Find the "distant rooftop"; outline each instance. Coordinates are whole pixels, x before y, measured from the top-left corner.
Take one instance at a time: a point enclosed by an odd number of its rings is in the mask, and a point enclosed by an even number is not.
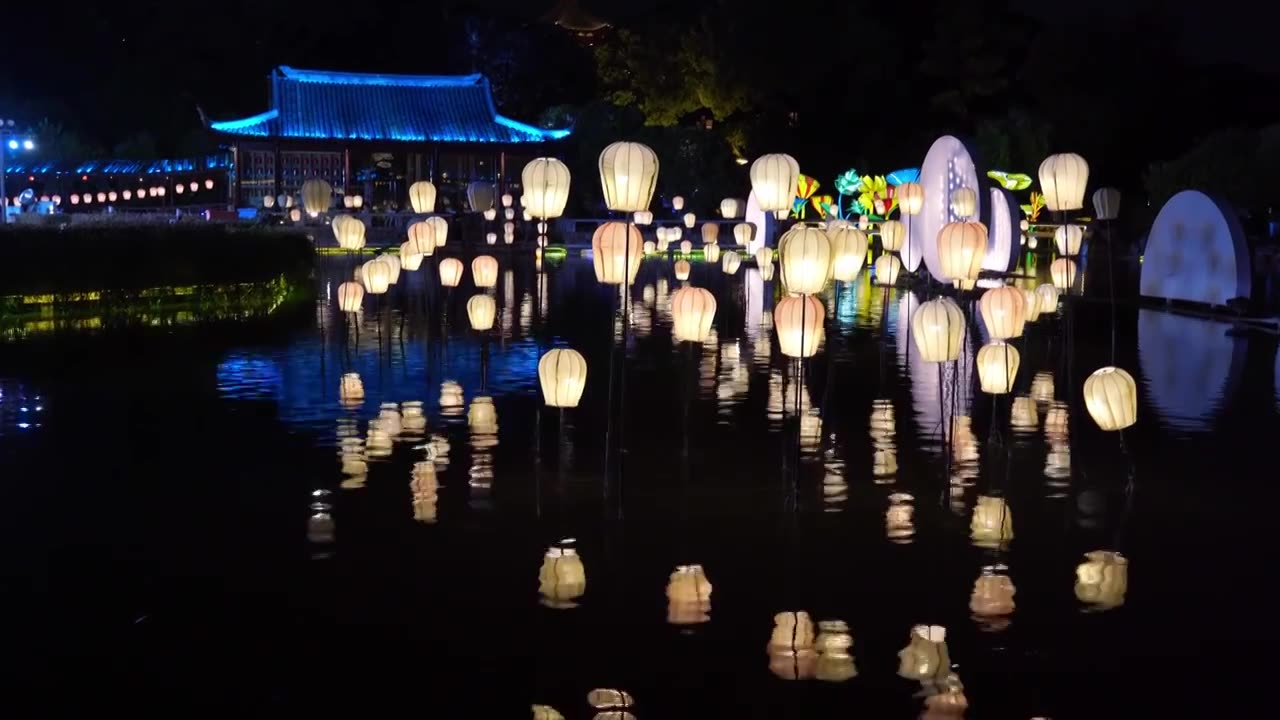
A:
[[[67,162],[40,161],[27,163],[11,162],[6,165],[5,172],[11,174],[28,174],[33,175],[66,174],[148,175],[171,174],[226,169],[230,166],[230,155],[226,153],[191,158],[146,160],[111,159]]]
[[[269,138],[295,138],[503,144],[541,143],[568,137],[570,129],[542,129],[497,114],[489,83],[483,75],[440,76],[357,73],[298,69],[281,65],[271,74],[271,107],[265,112],[242,119],[209,122],[210,129],[228,135]]]

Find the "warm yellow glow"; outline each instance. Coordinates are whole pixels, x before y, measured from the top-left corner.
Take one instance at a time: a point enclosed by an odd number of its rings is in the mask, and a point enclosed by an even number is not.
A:
[[[970,599],[970,610],[976,615],[986,617],[1011,615],[1015,608],[1014,597],[1016,590],[1009,575],[999,572],[995,567],[984,567],[981,574],[976,581]]]
[[[963,312],[955,302],[945,296],[940,298],[922,303],[917,309],[911,320],[912,336],[924,362],[948,362],[956,360],[960,355],[966,324]]]
[[[900,252],[904,245],[906,237],[904,224],[896,220],[887,220],[881,224],[880,231],[882,248],[886,252]]]
[[[687,230],[695,227],[697,220],[696,215],[691,212],[683,214],[682,221]],[[718,225],[715,225],[716,228],[718,232]]]
[[[677,195],[672,197],[671,204],[674,211],[679,212],[684,209],[685,205],[685,200],[683,196]]]
[[[1060,255],[1073,257],[1079,255],[1083,241],[1084,229],[1081,225],[1070,224],[1057,227],[1054,237],[1057,250]]]
[[[365,397],[365,393],[361,377],[358,373],[344,373],[340,379],[339,396],[340,403],[348,407],[353,406],[357,406],[363,403]]]
[[[895,285],[902,268],[901,262],[896,255],[885,253],[875,260],[873,267],[876,285],[885,286],[891,286]]]
[[[522,185],[524,189],[525,207],[533,217],[545,219],[562,217],[568,199],[571,181],[571,174],[566,164],[556,158],[542,157],[529,161],[522,170]]]
[[[865,233],[861,230],[853,228],[842,228],[828,234],[832,258],[832,275],[835,280],[845,282],[850,282],[856,279],[862,269],[867,250],[868,239]]]
[[[1025,301],[1022,291],[1013,287],[1000,287],[986,291],[980,301],[980,312],[989,335],[994,339],[1008,339],[1020,337],[1023,333],[1025,322]]]
[[[1047,209],[1054,212],[1081,209],[1089,174],[1088,163],[1080,156],[1073,153],[1063,153],[1049,156],[1040,165],[1038,174],[1042,192]]]
[[[725,219],[735,219],[740,217],[745,207],[745,202],[739,199],[731,198],[724,198],[720,204],[720,208],[721,216]]]
[[[946,630],[943,626],[929,625],[917,625],[912,628],[908,645],[898,653],[900,660],[898,675],[911,680],[926,681],[948,672],[951,666],[946,640]]]
[[[409,198],[414,214],[424,214],[434,212],[436,203],[437,191],[433,183],[426,180],[421,180],[411,184],[409,188]]]
[[[604,199],[607,209],[615,211],[634,212],[647,210],[651,202],[659,170],[659,163],[656,153],[646,145],[632,142],[615,142],[606,147],[600,154],[598,162]]]
[[[749,173],[752,189],[755,194],[760,209],[765,212],[775,212],[789,210],[796,195],[799,173],[799,166],[796,160],[788,154],[779,153],[763,155],[752,163]]]
[[[713,323],[717,305],[713,294],[706,289],[694,287],[685,287],[676,291],[671,298],[671,307],[674,339],[678,342],[687,341],[701,343],[707,341]],[[676,275],[679,279],[679,267]]]
[[[597,280],[602,283],[612,285],[629,284],[633,283],[638,272],[644,249],[644,242],[637,226],[622,222],[610,221],[602,224],[593,234],[592,243],[593,264]]]
[[[840,620],[826,620],[818,622],[818,633],[814,642],[818,657],[814,677],[819,680],[827,682],[842,682],[858,675],[851,651],[854,641],[847,624]]]
[[[950,206],[953,214],[961,218],[971,218],[977,214],[977,194],[973,188],[962,187],[952,191],[950,198]]]
[[[576,408],[583,393],[587,376],[587,364],[585,359],[578,351],[568,348],[555,348],[543,355],[538,364],[538,373],[544,401],[550,407]]]
[[[492,221],[496,220],[497,216],[497,208],[491,207],[483,211],[482,215],[485,221]]]
[[[491,288],[496,286],[499,268],[497,259],[488,255],[481,255],[474,258],[472,262],[472,272],[474,284],[478,288]]]
[[[433,255],[437,246],[434,234],[435,225],[422,221],[411,223],[407,229],[408,242],[412,244],[415,254],[427,256]]]
[[[445,246],[448,236],[450,227],[449,223],[445,218],[438,216],[432,216],[423,221],[425,223],[431,226],[432,232],[437,248]]]
[[[996,340],[981,347],[977,356],[977,365],[982,391],[991,394],[1006,394],[1012,391],[1020,363],[1020,355],[1015,347],[1003,341]]]
[[[354,251],[362,249],[366,243],[366,229],[362,220],[346,214],[339,214],[332,219],[331,228],[340,249]]]
[[[576,602],[585,592],[586,586],[585,567],[575,548],[561,545],[549,548],[545,553],[539,573],[539,592],[542,597],[542,603],[548,607],[563,609],[576,607]]]
[[[810,357],[816,354],[823,340],[825,311],[823,304],[815,297],[811,295],[785,297],[777,303],[773,314],[775,329],[777,333],[780,351],[787,357]]]
[[[668,622],[672,624],[685,625],[702,623],[710,620],[712,586],[706,576],[702,565],[679,565],[670,575],[666,593],[668,600]]]
[[[938,254],[941,274],[946,278],[954,281],[957,287],[969,289],[973,287],[979,275],[985,254],[988,236],[986,225],[976,222],[955,222],[944,225],[940,231],[937,240]]]
[[[460,283],[465,271],[463,263],[458,258],[445,258],[440,261],[439,266],[439,273],[442,286],[449,288],[453,287],[457,287]]]
[[[1086,561],[1077,566],[1075,592],[1077,599],[1090,605],[1097,610],[1107,610],[1122,606],[1127,592],[1127,580],[1128,560],[1118,552],[1102,550],[1097,550],[1085,554]]]
[[[1053,401],[1054,397],[1054,381],[1052,373],[1048,372],[1038,372],[1033,377],[1030,390],[1031,397],[1037,404],[1047,404]]]
[[[1037,404],[1032,397],[1023,395],[1015,398],[1011,407],[1010,422],[1012,427],[1019,430],[1034,430],[1038,425],[1039,420]]]
[[[685,260],[679,260],[674,263],[674,272],[675,276],[678,281],[687,281],[689,278],[691,270],[691,264]]]
[[[364,263],[361,267],[361,280],[367,292],[376,295],[383,294],[387,292],[391,283],[392,267],[378,258]]]
[[[400,245],[399,257],[402,270],[413,272],[419,270],[425,255],[417,253],[417,249],[415,244],[407,241]]]
[[[756,236],[756,228],[754,224],[745,222],[735,224],[733,228],[733,235],[736,245],[750,248]]]
[[[707,222],[702,225],[701,232],[702,242],[705,244],[714,244],[718,242],[720,229],[720,224],[713,222]],[[688,222],[688,218],[693,214],[686,215],[686,226],[692,229],[693,225]]]
[[[1118,367],[1108,366],[1095,370],[1084,383],[1084,393],[1086,408],[1097,425],[1104,431],[1117,431],[1125,429],[1135,424],[1137,419],[1137,391],[1135,379],[1126,371]]]
[[[339,308],[341,312],[359,312],[361,308],[365,291],[363,287],[358,283],[354,282],[344,282],[338,286],[338,296]]]
[[[486,331],[492,329],[496,315],[496,303],[493,297],[486,294],[477,294],[469,299],[466,306],[468,318],[472,329],[478,331]]]
[[[918,183],[911,182],[899,185],[896,189],[896,194],[901,212],[907,216],[918,215],[923,208],[925,194],[923,187]]]
[[[1024,301],[1024,313],[1026,322],[1036,322],[1040,315],[1039,297],[1033,289],[1021,289]]]
[[[1076,282],[1077,276],[1077,267],[1074,261],[1066,258],[1060,258],[1052,262],[1050,269],[1053,285],[1060,290],[1069,292]]]
[[[971,538],[976,546],[988,548],[1000,548],[1013,539],[1014,535],[1011,512],[1003,498],[988,496],[978,496],[971,520]]]
[[[832,250],[830,240],[822,230],[801,225],[797,225],[783,235],[779,243],[778,253],[782,282],[787,292],[801,294],[818,294],[831,276]]]
[[[636,211],[633,214],[633,223],[640,226],[647,226],[651,224],[653,220],[653,212],[646,210]]]
[[[327,182],[320,179],[310,179],[303,183],[301,190],[304,208],[308,214],[314,217],[328,210],[332,201],[332,186]]]
[[[1042,283],[1034,290],[1038,308],[1038,314],[1056,314],[1058,308],[1060,293],[1057,287],[1049,283]]]

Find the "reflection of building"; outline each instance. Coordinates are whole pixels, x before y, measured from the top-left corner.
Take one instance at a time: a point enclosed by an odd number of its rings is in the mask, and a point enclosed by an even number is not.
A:
[[[305,180],[316,177],[328,180],[337,191],[362,195],[376,207],[400,208],[406,205],[408,184],[421,179],[433,180],[441,190],[438,210],[462,209],[465,183],[480,180],[503,183],[510,174],[517,177],[526,159],[546,153],[545,144],[567,137],[569,130],[545,130],[498,115],[487,79],[480,75],[450,76],[417,76],[300,70],[282,65],[272,73],[270,106],[266,112],[242,119],[207,123],[210,129],[232,143],[234,163],[229,199],[237,206],[254,206],[266,195],[295,194]]]
[[[557,4],[542,18],[546,22],[550,22],[567,31],[572,32],[580,42],[588,46],[594,45],[601,40],[611,25],[580,7],[578,0],[558,0]]]

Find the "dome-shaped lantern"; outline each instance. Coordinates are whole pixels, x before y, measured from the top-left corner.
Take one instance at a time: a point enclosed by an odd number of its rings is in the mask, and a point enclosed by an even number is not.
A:
[[[682,222],[687,229],[692,229],[696,226],[697,220],[695,213],[690,212],[684,214],[682,218]],[[718,225],[717,230],[718,232]]]
[[[977,222],[952,222],[943,226],[937,238],[940,273],[946,278],[953,281],[958,288],[972,289],[980,273],[986,249],[988,234],[986,226]]]
[[[1039,319],[1040,311],[1039,299],[1035,291],[1031,289],[1021,289],[1024,301],[1024,316],[1026,322],[1035,322]]]
[[[740,246],[750,248],[755,238],[756,232],[756,226],[751,223],[744,222],[735,224],[733,228],[733,235],[736,244]]]
[[[855,280],[862,269],[867,252],[867,236],[863,231],[853,228],[843,228],[829,234],[832,259],[832,276],[836,281],[849,282]]]
[[[778,254],[782,280],[784,287],[788,292],[800,294],[815,294],[821,291],[831,275],[831,242],[824,232],[818,229],[801,225],[797,225],[785,233],[779,241]]]
[[[906,215],[918,215],[923,208],[925,194],[923,188],[919,183],[907,182],[896,187],[896,196],[902,213]]]
[[[761,212],[776,212],[790,210],[797,191],[799,172],[798,162],[791,156],[783,153],[762,155],[752,163],[749,174],[752,188]]]
[[[715,263],[719,262],[720,254],[720,249],[718,244],[708,244],[703,246],[704,260],[708,263]]]
[[[115,191],[109,191],[107,194],[107,200],[110,202],[116,202],[118,197],[117,192]]]
[[[896,283],[902,268],[901,262],[897,256],[889,253],[885,253],[876,259],[873,265],[873,269],[876,285],[885,286],[894,286]]]
[[[1020,363],[1020,356],[1016,348],[1000,339],[982,346],[978,353],[976,362],[982,391],[991,394],[1007,394],[1012,391]]]
[[[727,251],[722,254],[720,259],[722,271],[727,275],[734,275],[738,270],[741,264],[741,258],[737,252],[733,251]]]
[[[1059,289],[1050,283],[1043,283],[1035,288],[1035,293],[1038,309],[1038,314],[1056,314],[1058,308],[1060,293]]]
[[[993,339],[1008,339],[1020,337],[1023,333],[1025,322],[1025,300],[1021,290],[1013,287],[1000,287],[986,291],[980,301],[980,311],[989,335]]]
[[[439,262],[439,271],[441,283],[445,287],[457,287],[460,283],[465,270],[463,263],[458,258],[445,258]]]
[[[421,180],[411,184],[409,188],[409,195],[410,203],[414,213],[421,214],[431,213],[435,211],[437,195],[437,189],[431,181]]]
[[[1119,212],[1121,197],[1120,191],[1110,186],[1096,189],[1092,196],[1092,200],[1095,210],[1096,220],[1113,220],[1117,218]]]
[[[1134,378],[1125,370],[1112,366],[1107,366],[1096,371],[1087,378],[1083,388],[1086,407],[1090,415],[1098,426],[1105,431],[1117,431],[1125,429],[1135,424],[1137,417],[1137,390]]]
[[[642,210],[633,212],[633,221],[636,225],[643,226],[647,226],[651,224],[653,220],[653,212],[646,210]]]
[[[1059,258],[1052,263],[1050,267],[1050,272],[1053,285],[1060,290],[1069,292],[1075,284],[1077,277],[1077,266],[1073,260],[1066,258]]]
[[[622,222],[612,221],[602,224],[594,233],[592,239],[593,263],[597,280],[602,283],[612,285],[629,284],[633,283],[640,266],[645,243],[637,226]]]
[[[1089,171],[1087,162],[1079,155],[1072,153],[1052,154],[1042,162],[1038,172],[1042,193],[1047,209],[1054,212],[1082,209]]]
[[[495,245],[497,242],[497,234],[494,232],[487,232],[485,238],[486,244],[491,245]]]
[[[720,229],[720,224],[712,222],[707,222],[702,225],[701,230],[701,237],[704,244],[713,244],[718,242]],[[694,226],[688,223],[687,218],[693,214],[690,213],[686,218],[686,226],[691,228]]]
[[[391,283],[392,269],[387,263],[374,259],[363,264],[361,278],[367,292],[376,295],[387,293]]]
[[[673,269],[677,281],[688,281],[691,271],[691,264],[685,260],[679,260],[674,263]]]
[[[952,191],[950,198],[950,207],[953,214],[960,218],[971,218],[977,213],[977,196],[974,189],[966,187],[962,187]]]
[[[685,200],[683,196],[677,195],[672,197],[671,202],[672,209],[676,212],[679,212],[683,210],[685,206]]]
[[[496,315],[496,303],[493,297],[487,294],[480,293],[471,297],[466,304],[466,310],[471,328],[476,331],[488,331],[493,327]]]
[[[98,203],[103,203],[107,201],[107,196],[105,192],[100,192],[96,194],[96,199]],[[15,205],[19,204],[18,203],[15,197]],[[181,184],[177,187],[181,189]]]
[[[314,217],[328,210],[332,202],[332,187],[327,181],[320,179],[311,179],[304,182],[301,189],[304,209],[310,216]]]
[[[364,288],[359,283],[353,282],[344,282],[338,286],[338,301],[340,312],[358,312],[361,308],[365,292]]]
[[[780,351],[787,357],[813,357],[823,342],[825,309],[822,303],[811,295],[785,297],[778,302],[773,313],[774,323],[778,338]]]
[[[492,221],[496,220],[497,216],[497,208],[491,207],[482,212],[484,220],[488,221]]]
[[[1057,227],[1054,235],[1055,243],[1058,253],[1063,256],[1072,257],[1079,255],[1081,249],[1084,233],[1084,228],[1076,224],[1069,224]]]
[[[916,310],[911,320],[912,336],[924,362],[949,362],[958,359],[961,351],[966,324],[963,312],[951,298],[942,297],[937,299],[924,302]]]
[[[387,254],[379,255],[375,260],[387,264],[391,271],[389,282],[392,286],[397,283],[399,279],[401,268],[399,259],[398,254]]]
[[[355,251],[365,248],[366,240],[366,229],[362,220],[349,215],[342,214],[334,217],[331,223],[331,227],[340,250]]]
[[[422,221],[432,226],[432,232],[437,248],[445,246],[448,236],[450,227],[448,222],[444,217],[434,216]]]
[[[544,401],[549,407],[577,407],[583,392],[587,375],[587,364],[585,358],[575,350],[567,348],[555,348],[543,355],[538,364],[538,373]]]
[[[671,298],[672,325],[674,337],[677,342],[705,342],[709,336],[714,318],[717,304],[711,292],[703,288],[685,287],[676,291]]]
[[[566,164],[555,158],[544,157],[535,159],[526,164],[522,171],[522,182],[527,209],[532,216],[543,220],[561,217],[567,204],[572,176]]]
[[[472,272],[474,285],[478,288],[491,288],[496,286],[499,267],[497,259],[488,255],[480,255],[472,260]]]
[[[416,254],[427,256],[433,255],[437,246],[434,234],[435,226],[424,221],[419,221],[410,224],[407,229],[408,242],[412,244]]]
[[[606,147],[600,154],[598,162],[604,199],[607,208],[614,211],[633,212],[647,210],[651,202],[659,170],[659,163],[656,153],[646,145],[632,142],[615,142]]]
[[[901,221],[893,220],[887,220],[881,224],[880,231],[881,242],[883,250],[887,252],[899,252],[903,248],[905,241],[905,227]]]
[[[680,244],[680,253],[683,255],[690,255],[693,249],[692,242],[688,240],[683,240]]]
[[[724,198],[719,205],[722,218],[729,220],[740,217],[745,206],[745,202],[739,199],[733,198]]]

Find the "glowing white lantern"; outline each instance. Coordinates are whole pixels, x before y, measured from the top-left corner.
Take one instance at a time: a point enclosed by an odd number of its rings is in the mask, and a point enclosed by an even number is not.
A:
[[[674,339],[678,342],[705,342],[709,336],[717,305],[712,293],[702,288],[686,287],[676,290],[671,299],[671,307]]]
[[[122,193],[123,200],[127,201],[132,199],[132,190],[124,190]],[[270,208],[272,206],[265,201],[269,200],[273,202],[274,199],[269,196],[264,198],[264,207]],[[53,196],[56,198],[58,196]]]
[[[495,245],[497,241],[497,234],[493,232],[488,232],[485,237],[487,245]]]
[[[647,226],[651,224],[653,220],[653,212],[646,210],[642,210],[633,212],[633,221],[636,225]]]
[[[718,242],[720,228],[719,224],[713,222],[703,223],[701,230],[702,240],[704,244],[713,244]],[[694,225],[689,222],[692,212],[686,216],[686,226],[691,229]]]
[[[354,251],[362,249],[366,243],[366,229],[364,223],[360,219],[347,215],[338,215],[332,221],[331,228],[340,249]]]
[[[980,348],[977,357],[977,367],[982,391],[991,394],[1006,394],[1012,391],[1020,363],[1020,356],[1016,348],[1005,342],[998,340],[987,344]]]
[[[79,195],[71,194],[71,205],[78,205],[81,199]],[[5,198],[4,201],[7,205],[7,198]]]
[[[376,295],[383,294],[387,292],[391,283],[392,269],[389,264],[382,262],[378,258],[364,263],[361,267],[361,279],[367,292]]]
[[[654,241],[645,241],[642,246],[643,255],[651,255],[656,253],[658,248]],[[633,275],[629,282],[634,282],[634,276]]]
[[[784,297],[775,306],[773,315],[775,328],[778,336],[780,352],[789,357],[811,357],[815,355],[823,340],[825,311],[823,304],[816,298],[810,295]]]
[[[398,281],[401,269],[398,253],[394,255],[385,254],[379,256],[375,259],[386,264],[391,268],[390,284],[395,285]]]
[[[1035,322],[1038,320],[1040,313],[1039,299],[1035,291],[1030,289],[1022,289],[1024,301],[1024,311],[1026,322]]]
[[[896,255],[885,253],[876,259],[873,266],[873,270],[876,284],[882,286],[891,286],[895,285],[902,268],[901,262]]]
[[[689,278],[691,270],[691,265],[688,261],[682,260],[678,260],[673,267],[675,276],[678,281],[687,281]]]
[[[994,339],[1007,339],[1020,337],[1024,332],[1026,306],[1023,293],[1020,289],[1012,287],[1002,287],[989,290],[980,299],[980,311],[989,335]]]
[[[917,215],[922,211],[925,197],[924,188],[918,183],[910,182],[898,185],[895,193],[901,212],[906,215]]]
[[[364,199],[362,195],[357,194],[353,196],[353,207],[356,209],[361,209],[364,203]]]
[[[882,248],[887,252],[897,252],[901,250],[905,241],[905,228],[902,222],[895,220],[887,220],[881,224],[880,232]]]
[[[296,223],[301,222],[302,218],[302,214],[300,209],[295,207],[290,209],[289,213],[289,217],[290,221]]]
[[[205,189],[209,190],[213,190],[215,184],[213,179],[206,179],[205,184]]]
[[[760,209],[765,212],[776,212],[789,210],[796,195],[799,172],[798,162],[790,155],[779,153],[763,155],[752,163],[749,174],[752,188]]]
[[[185,188],[181,183],[175,185],[175,193],[180,195],[184,193]],[[100,194],[99,192],[100,202],[106,199],[101,192]]]
[[[515,230],[515,226],[514,222],[505,222],[503,226],[504,234],[510,235],[514,235]]]
[[[190,192],[194,193],[198,191],[199,187],[198,183],[194,181],[189,183],[189,188]]]
[[[1038,172],[1042,193],[1047,209],[1054,212],[1082,209],[1089,171],[1087,162],[1079,155],[1072,153],[1050,155],[1041,164]]]
[[[510,221],[514,220],[515,216],[515,208],[504,208],[504,216],[505,220]]]
[[[1072,257],[1079,255],[1084,235],[1084,228],[1079,225],[1071,224],[1058,227],[1055,231],[1055,244],[1060,255]]]
[[[445,258],[439,262],[439,271],[441,283],[444,287],[457,287],[460,283],[465,270],[463,263],[458,258]]]
[[[496,258],[486,255],[480,255],[473,259],[472,264],[472,271],[474,284],[478,288],[490,288],[496,286],[499,267]]]
[[[310,179],[303,183],[301,190],[304,208],[308,214],[314,217],[328,210],[332,201],[332,188],[329,183],[321,179]]]
[[[720,251],[718,244],[709,244],[703,246],[704,258],[707,263],[716,263],[719,261]]]
[[[410,203],[414,213],[423,214],[434,212],[436,203],[437,191],[433,183],[426,180],[421,180],[411,184],[409,188],[409,195]]]
[[[741,264],[741,258],[736,251],[726,251],[721,257],[721,267],[723,272],[728,275],[732,275],[736,273]]]
[[[975,583],[970,600],[970,610],[979,617],[999,617],[1013,614],[1015,607],[1014,597],[1016,590],[1009,576],[992,567],[984,567],[980,576]]]
[[[342,204],[345,209],[350,209],[354,208],[354,197],[350,195],[344,195],[343,197]]]
[[[1060,258],[1052,262],[1050,268],[1050,272],[1052,280],[1054,286],[1060,290],[1069,292],[1076,282],[1077,274],[1077,267],[1074,261],[1067,258]]]
[[[411,272],[419,270],[425,255],[416,252],[416,246],[412,243],[407,241],[401,244],[399,254],[400,265],[403,270]]]
[[[484,220],[488,221],[492,221],[496,219],[497,215],[497,208],[491,207],[483,211],[483,216]]]
[[[954,281],[957,287],[969,289],[973,287],[979,275],[987,244],[988,234],[986,226],[976,222],[952,222],[943,226],[938,235],[938,254],[940,265],[940,271],[945,278]]]
[[[1091,374],[1084,384],[1085,405],[1090,415],[1100,428],[1105,431],[1119,431],[1134,425],[1137,418],[1137,390],[1134,378],[1125,370],[1111,365],[1100,369]]]
[[[96,198],[97,202],[101,203],[106,202],[107,198],[106,193],[102,192],[98,192]],[[15,205],[18,204],[15,199]]]
[[[733,235],[737,245],[750,248],[756,234],[756,228],[753,223],[736,223],[733,228]]]
[[[445,246],[449,232],[449,222],[442,217],[436,216],[426,218],[423,222],[431,226],[433,235],[437,248]]]
[[[539,573],[539,590],[544,605],[558,609],[562,609],[575,607],[575,601],[585,593],[586,584],[585,569],[580,557],[572,546],[562,543],[547,549]]]
[[[514,201],[514,197],[509,193],[504,193],[501,197],[501,203],[502,207],[507,208],[512,207]]]
[[[695,227],[697,219],[695,213],[690,212],[683,215],[682,221],[686,228],[691,229]]]
[[[690,240],[685,240],[680,243],[680,253],[683,255],[689,255],[692,251],[692,244]]]
[[[496,315],[496,303],[493,297],[482,292],[471,297],[466,304],[466,309],[471,328],[476,331],[489,331],[493,326]]]
[[[115,191],[111,191],[107,193],[107,200],[111,202],[116,202],[118,196]]]
[[[1123,605],[1127,588],[1127,572],[1128,560],[1122,554],[1113,551],[1097,550],[1085,554],[1086,561],[1077,566],[1075,592],[1077,599],[1099,610],[1112,609]]]
[[[659,170],[659,161],[653,150],[643,144],[631,142],[615,142],[606,147],[600,154],[598,163],[605,204],[609,210],[631,212],[647,210],[651,202]]]
[[[865,233],[859,229],[849,228],[842,228],[828,235],[832,258],[832,276],[836,281],[849,282],[855,280],[862,269],[866,253],[868,239]]]
[[[1038,314],[1053,314],[1057,312],[1059,300],[1060,292],[1057,287],[1049,283],[1041,283],[1035,290],[1035,294],[1038,307]]]
[[[671,573],[666,591],[668,602],[668,622],[677,625],[688,625],[709,621],[710,601],[712,586],[708,580],[701,565],[685,565],[678,567]]]
[[[949,298],[942,297],[937,299],[924,302],[918,307],[911,320],[912,336],[921,354],[921,359],[926,362],[948,362],[956,360],[960,355],[966,324],[964,315],[957,304]]]
[[[645,243],[637,226],[622,222],[611,221],[602,224],[594,233],[592,239],[593,263],[597,280],[605,284],[616,285],[633,283],[640,266]]]
[[[159,197],[164,197],[166,194],[166,188],[163,186],[157,186],[156,191],[156,195]]]
[[[1120,191],[1114,188],[1105,187],[1097,189],[1093,194],[1092,200],[1098,220],[1115,220],[1118,216],[1121,197]]]
[[[974,189],[966,187],[960,187],[953,191],[950,198],[950,207],[953,214],[961,218],[968,218],[975,215],[977,206],[977,197]]]
[[[583,392],[587,375],[587,364],[585,358],[577,351],[567,348],[555,348],[543,355],[538,364],[538,373],[544,401],[549,407],[577,407]]]
[[[979,496],[971,518],[971,538],[976,546],[988,548],[999,548],[1014,538],[1011,512],[1003,498],[988,496]]]
[[[563,213],[568,199],[571,177],[568,167],[559,159],[543,157],[535,159],[526,164],[522,172],[522,184],[524,189],[525,207],[532,216],[543,219],[559,218]]]
[[[733,198],[724,198],[719,205],[721,214],[724,219],[735,219],[740,217],[745,207],[745,201]]]
[[[779,242],[778,253],[783,285],[788,292],[800,294],[815,294],[821,291],[831,274],[832,250],[830,240],[822,230],[801,225],[797,225],[785,233]]]
[[[433,255],[437,246],[435,235],[435,226],[424,221],[410,223],[407,229],[408,242],[412,244],[415,253],[427,256]]]
[[[358,312],[361,308],[365,292],[364,288],[359,283],[353,282],[344,282],[338,286],[338,301],[340,312]]]

